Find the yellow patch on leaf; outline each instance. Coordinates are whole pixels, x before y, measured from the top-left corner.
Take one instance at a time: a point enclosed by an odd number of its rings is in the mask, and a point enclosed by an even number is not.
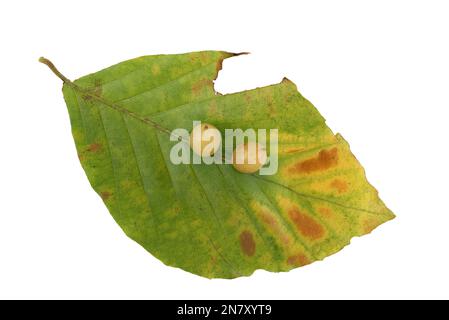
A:
[[[151,67],[151,71],[154,76],[156,76],[160,74],[160,66],[157,64],[153,64]]]

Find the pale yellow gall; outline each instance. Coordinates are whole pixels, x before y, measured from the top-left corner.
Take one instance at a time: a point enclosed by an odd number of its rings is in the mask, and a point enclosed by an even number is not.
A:
[[[267,152],[265,146],[255,142],[249,142],[247,143],[238,145],[234,151],[233,156],[233,167],[238,171],[244,173],[254,173],[258,171],[267,161]]]
[[[221,143],[221,135],[218,129],[214,126],[210,124],[206,123],[202,123],[194,127],[191,133],[190,138],[190,145],[192,149],[197,155],[212,156],[215,154],[220,147]]]

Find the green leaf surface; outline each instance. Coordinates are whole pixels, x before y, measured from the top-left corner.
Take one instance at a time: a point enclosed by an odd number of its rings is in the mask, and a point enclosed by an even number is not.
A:
[[[295,85],[287,79],[278,84],[233,94],[221,95],[214,91],[213,82],[225,59],[236,55],[227,52],[205,51],[185,54],[147,56],[129,60],[71,82],[60,74],[48,60],[42,58],[64,81],[63,92],[70,116],[72,131],[80,161],[94,190],[100,195],[113,217],[127,235],[164,263],[209,278],[233,278],[252,274],[256,270],[285,271],[320,260],[340,250],[349,243],[352,237],[366,234],[394,216],[378,197],[378,193],[366,180],[364,170],[352,154],[346,141],[339,135],[334,135],[314,106],[299,93]],[[169,132],[176,128],[191,129],[193,119],[214,124],[223,134],[226,128],[279,129],[279,171],[271,176],[238,173],[230,164],[173,165],[169,158],[170,149],[176,142],[169,141]]]

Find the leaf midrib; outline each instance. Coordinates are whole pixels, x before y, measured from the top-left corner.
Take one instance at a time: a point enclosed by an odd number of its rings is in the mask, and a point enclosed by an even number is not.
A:
[[[157,130],[170,135],[171,133],[170,129],[164,127],[155,121],[148,117],[144,118],[116,103],[112,103],[97,95],[82,88],[72,82],[67,84],[77,91],[82,94],[80,98],[85,99],[84,96],[88,96],[107,106],[108,106],[115,110],[138,120],[152,127]],[[358,208],[344,205],[329,199],[301,193],[289,187],[279,183],[255,174],[250,174],[253,176],[264,181],[275,184],[284,188],[302,197],[307,198],[323,201],[344,208],[363,212],[377,215],[388,216],[388,214],[383,212],[377,212],[369,210],[362,208]],[[168,110],[160,113],[168,112],[171,110]],[[189,105],[189,103],[184,105]]]

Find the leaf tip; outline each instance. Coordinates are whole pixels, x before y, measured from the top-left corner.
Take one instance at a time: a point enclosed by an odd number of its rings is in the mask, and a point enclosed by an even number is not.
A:
[[[249,52],[235,52],[223,51],[226,56],[226,58],[239,56],[242,55],[247,55],[251,53]]]
[[[297,91],[297,87],[295,83],[286,77],[283,77],[283,78],[280,83],[281,84],[283,84],[289,86],[293,86],[293,89],[294,87]]]
[[[248,55],[251,53],[249,52],[245,52],[247,51],[243,52],[233,53],[232,52],[233,56]]]

